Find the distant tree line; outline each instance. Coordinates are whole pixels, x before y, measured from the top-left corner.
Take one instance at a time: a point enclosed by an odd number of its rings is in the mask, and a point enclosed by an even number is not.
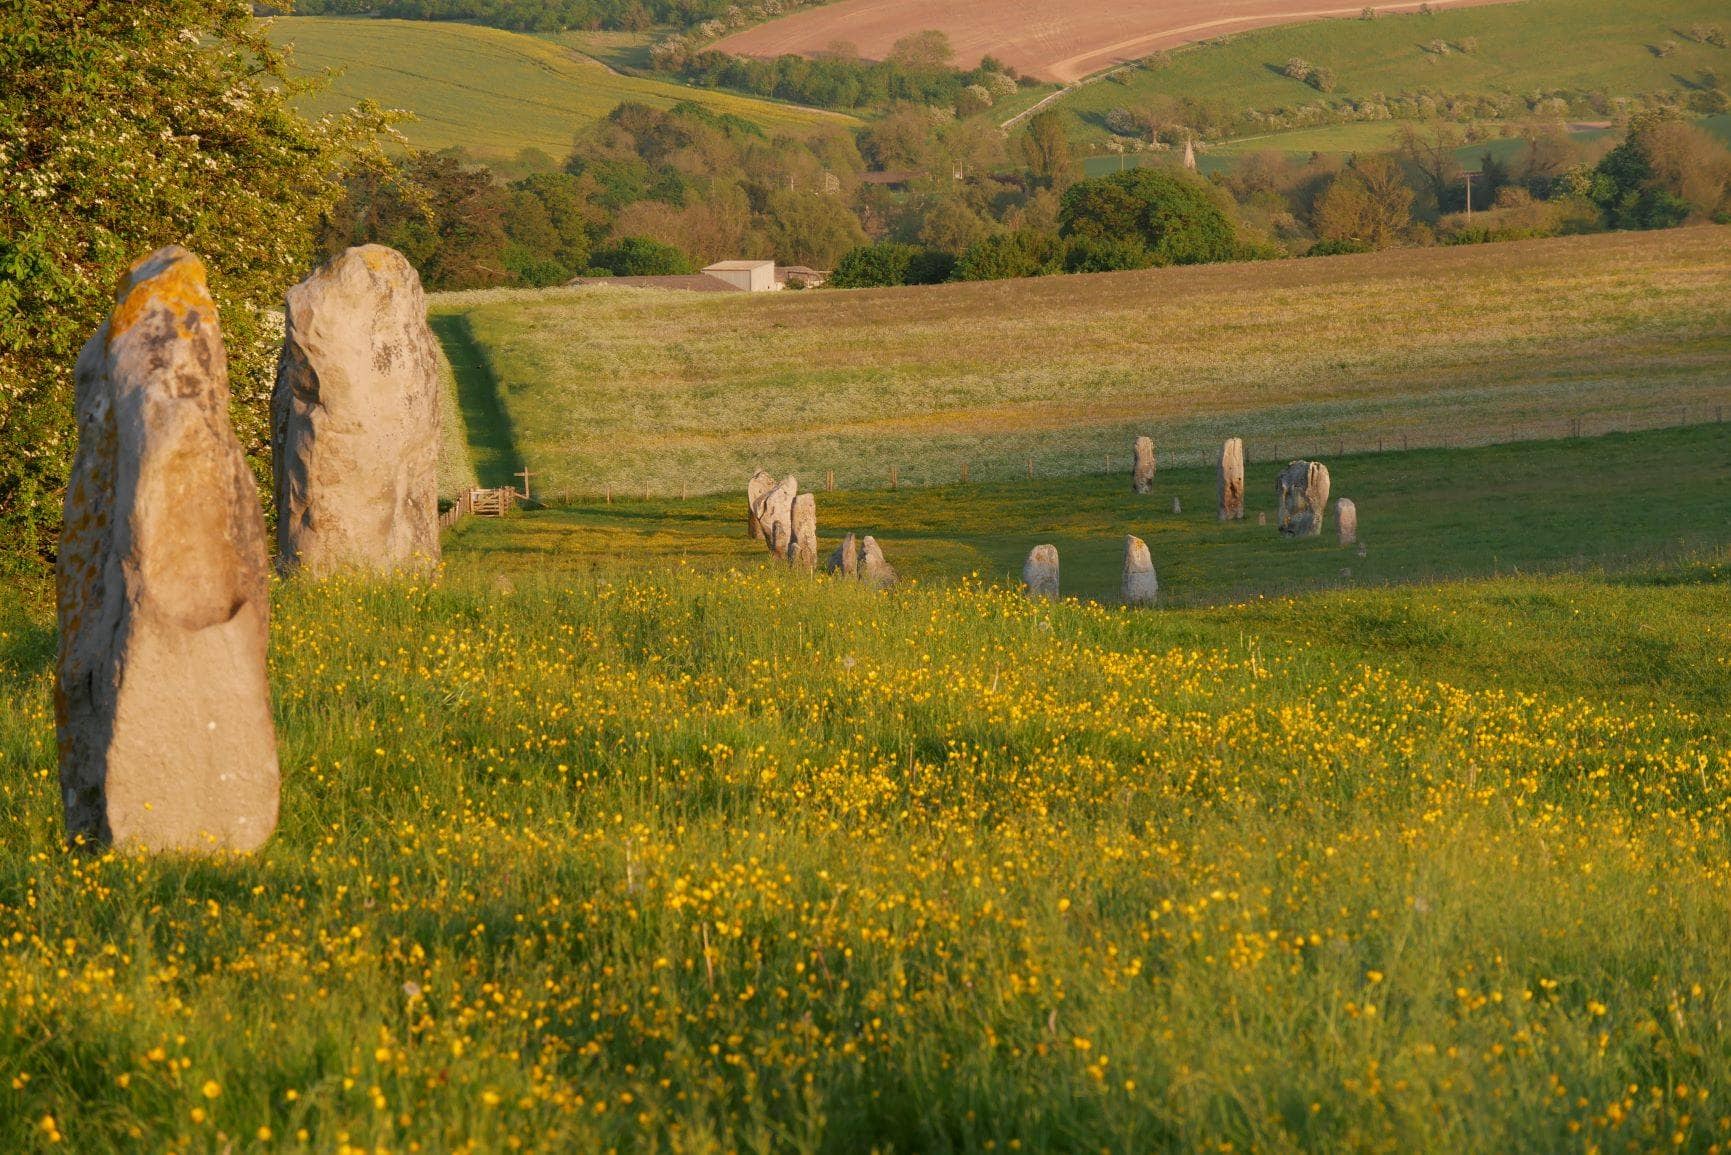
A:
[[[733,5],[726,0],[293,0],[292,11],[299,15],[374,15],[393,18],[441,21],[469,21],[517,31],[614,30],[640,31],[659,25],[689,27],[724,16]]]
[[[781,99],[817,107],[847,110],[885,108],[902,102],[950,109],[963,118],[987,110],[998,100],[1015,93],[1021,83],[1014,70],[988,55],[974,70],[957,70],[953,65],[953,51],[945,34],[931,30],[901,38],[882,61],[861,59],[850,46],[840,45],[816,57],[785,55],[773,60],[736,56],[713,50],[687,51],[676,39],[657,46],[653,56],[656,66],[698,85]]]

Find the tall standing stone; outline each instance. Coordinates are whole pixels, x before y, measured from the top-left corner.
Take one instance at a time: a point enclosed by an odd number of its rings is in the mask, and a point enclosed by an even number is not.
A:
[[[826,573],[839,574],[846,578],[856,578],[859,573],[859,548],[855,535],[849,531],[824,565]]]
[[[1060,598],[1059,555],[1055,545],[1041,544],[1031,550],[1025,562],[1022,574],[1022,580],[1028,596],[1056,601]]]
[[[1329,472],[1323,463],[1299,460],[1291,462],[1279,475],[1276,483],[1279,533],[1289,536],[1315,536],[1320,534],[1326,512],[1330,485]]]
[[[78,443],[66,496],[57,572],[59,636],[56,703],[60,779],[68,836],[144,850],[251,851],[266,841],[277,821],[279,773],[266,670],[269,610],[265,532],[257,492],[230,423],[226,354],[200,259],[176,246],[159,250],[130,268],[109,319],[83,348],[75,370]]]
[[[775,485],[774,477],[764,470],[758,468],[749,480],[747,489],[748,505],[747,525],[749,537],[753,540],[763,540],[766,535],[759,519],[759,507],[763,499]]]
[[[272,433],[278,518],[279,567],[319,574],[344,569],[385,571],[436,566],[439,556],[437,476],[440,430],[440,383],[437,345],[427,322],[425,297],[416,271],[400,253],[379,245],[346,249],[288,292],[285,337],[272,399]]]
[[[862,582],[874,589],[887,589],[899,580],[899,576],[894,568],[887,562],[880,547],[873,536],[867,534],[861,544],[861,556],[859,564],[859,577]]]
[[[770,552],[784,560],[790,557],[792,545],[792,517],[794,503],[797,497],[797,481],[791,474],[765,494],[758,508],[758,517],[763,533],[763,539]]]
[[[1230,438],[1223,443],[1219,463],[1219,520],[1237,520],[1244,518],[1244,460],[1242,439]]]
[[[818,545],[815,494],[805,493],[797,496],[792,507],[792,537],[788,560],[809,573],[815,569]]]
[[[1151,490],[1156,471],[1156,460],[1153,442],[1148,436],[1142,435],[1135,439],[1133,450],[1132,484],[1135,494],[1147,494]]]
[[[1121,592],[1122,599],[1127,605],[1140,606],[1155,605],[1158,593],[1158,581],[1147,546],[1143,540],[1129,534],[1126,538]]]
[[[1352,499],[1341,498],[1336,501],[1336,518],[1340,546],[1347,546],[1358,544],[1356,504]]]

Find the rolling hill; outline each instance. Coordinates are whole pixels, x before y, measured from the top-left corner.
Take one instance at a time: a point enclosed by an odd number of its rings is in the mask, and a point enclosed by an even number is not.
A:
[[[882,59],[897,40],[912,33],[934,29],[947,33],[961,67],[975,67],[983,55],[992,55],[1032,77],[1066,83],[1153,52],[1236,31],[1331,16],[1356,15],[1362,7],[1319,4],[1314,0],[1097,0],[1062,5],[1011,3],[995,0],[844,0],[804,10],[721,39],[716,49],[746,56],[812,55],[826,51],[837,41],[852,44],[865,58]],[[1437,0],[1433,7],[1505,2],[1501,0]],[[1419,3],[1376,4],[1383,11],[1415,10]]]
[[[799,132],[851,122],[850,118],[784,104],[622,75],[560,44],[529,36],[473,25],[419,21],[290,17],[275,20],[270,28],[273,42],[293,46],[296,65],[309,71],[336,69],[341,72],[328,89],[307,99],[306,110],[315,114],[346,108],[363,99],[415,113],[416,120],[400,127],[411,146],[433,149],[459,145],[481,159],[509,159],[525,148],[536,148],[557,159],[566,155],[574,132],[628,100],[663,108],[688,100],[754,122],[770,132]]]
[[[1697,24],[1731,26],[1720,0],[1522,0],[1514,4],[1438,11],[1431,15],[1316,21],[1233,36],[1170,54],[1157,68],[1130,68],[1067,93],[1059,103],[1102,137],[1101,118],[1114,107],[1138,108],[1160,101],[1188,100],[1230,117],[1245,109],[1270,110],[1327,102],[1361,101],[1403,93],[1428,93],[1438,99],[1499,93],[1525,97],[1547,92],[1599,94],[1610,117],[1616,98],[1691,91],[1703,72],[1731,73],[1731,50],[1692,41],[1686,32]],[[1337,87],[1326,96],[1281,70],[1293,57],[1332,71]]]
[[[504,405],[492,461],[527,461],[545,492],[733,492],[759,463],[850,488],[887,485],[892,465],[903,485],[1018,477],[1098,472],[1141,431],[1155,435],[1163,464],[1202,462],[1227,434],[1244,437],[1251,460],[1423,444],[1483,443],[1699,421],[1731,401],[1723,369],[1731,349],[1731,323],[1721,305],[1731,284],[1731,228],[1704,228],[1328,258],[884,290],[722,295],[592,288],[443,295],[432,300],[436,323],[472,389],[496,389]],[[507,471],[478,464],[485,483],[507,484]]]

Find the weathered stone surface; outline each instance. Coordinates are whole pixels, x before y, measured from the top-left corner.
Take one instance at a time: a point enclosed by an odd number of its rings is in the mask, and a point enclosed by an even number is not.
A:
[[[1258,516],[1258,525],[1265,527],[1267,524],[1267,515],[1265,511],[1259,511]]]
[[[1340,545],[1349,546],[1358,543],[1356,505],[1351,499],[1341,498],[1336,501],[1336,519]]]
[[[758,469],[749,480],[747,490],[748,503],[747,524],[749,537],[754,540],[762,540],[766,537],[758,515],[759,507],[763,499],[775,485],[774,477],[765,470]]]
[[[849,531],[829,557],[825,565],[825,572],[829,574],[838,574],[847,578],[856,578],[859,572],[859,549],[855,534]]]
[[[1172,512],[1175,514],[1183,514],[1181,499],[1178,496],[1174,496],[1172,503]]]
[[[1155,451],[1151,438],[1145,435],[1136,437],[1133,449],[1132,483],[1134,493],[1145,494],[1151,490],[1156,471]]]
[[[792,536],[788,561],[809,572],[815,569],[818,548],[815,495],[806,493],[797,496],[792,506]]]
[[[1127,535],[1125,546],[1121,595],[1124,602],[1132,606],[1155,605],[1158,593],[1158,581],[1147,546],[1143,540],[1133,535]]]
[[[1288,536],[1315,536],[1320,534],[1326,512],[1330,485],[1329,471],[1322,463],[1299,460],[1291,462],[1279,475],[1276,484],[1279,532]]]
[[[790,556],[792,545],[792,513],[797,494],[797,480],[790,474],[766,493],[758,507],[758,518],[767,548],[778,557],[785,559]]]
[[[859,564],[859,579],[873,589],[886,589],[896,583],[900,577],[896,571],[887,561],[874,537],[867,534],[861,544],[861,556]]]
[[[1223,443],[1219,464],[1219,480],[1218,485],[1219,501],[1218,520],[1235,520],[1244,518],[1244,461],[1242,439],[1230,438]]]
[[[319,574],[342,569],[387,570],[432,568],[439,560],[437,471],[440,431],[440,389],[437,346],[426,320],[425,297],[416,271],[400,253],[382,246],[370,245],[345,250],[289,291],[285,336],[272,402],[272,430],[277,504],[279,567]]]
[[[168,247],[135,264],[122,284],[112,316],[84,347],[76,366],[77,449],[66,497],[58,566],[59,649],[56,700],[60,779],[68,836],[147,850],[251,851],[267,840],[277,821],[279,773],[266,670],[269,608],[266,538],[257,492],[230,423],[226,355],[201,261],[180,247]]]
[[[1049,544],[1040,544],[1031,550],[1024,564],[1022,580],[1029,597],[1058,600],[1060,596],[1059,555],[1056,547]]]

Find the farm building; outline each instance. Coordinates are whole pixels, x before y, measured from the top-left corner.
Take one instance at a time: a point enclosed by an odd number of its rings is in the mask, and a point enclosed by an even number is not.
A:
[[[726,260],[706,266],[702,269],[703,274],[722,280],[745,292],[772,291],[781,287],[776,277],[775,263],[771,260]]]
[[[697,274],[632,276],[578,276],[565,283],[572,286],[609,285],[625,287],[708,292],[757,292],[778,290],[795,281],[802,287],[815,287],[824,283],[829,273],[800,265],[777,267],[772,260],[728,260],[709,265]]]

